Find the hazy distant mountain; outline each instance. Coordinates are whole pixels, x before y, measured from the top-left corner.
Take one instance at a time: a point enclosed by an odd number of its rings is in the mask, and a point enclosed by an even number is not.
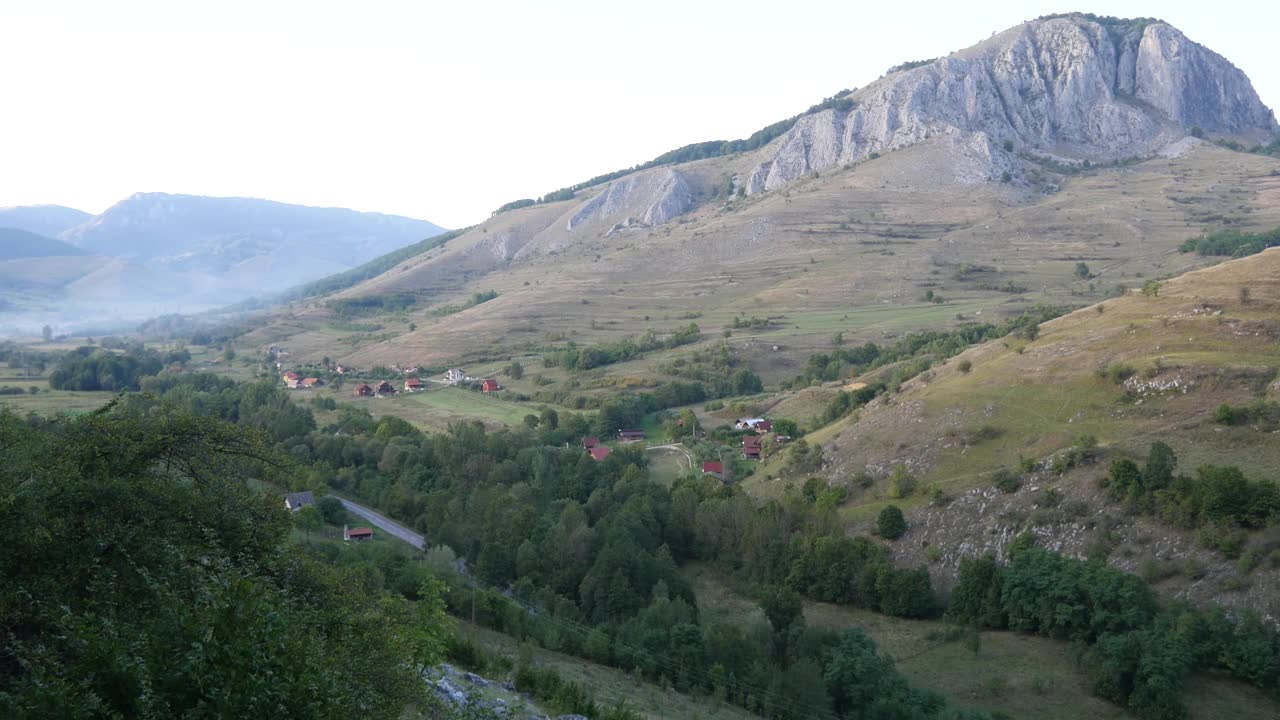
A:
[[[25,237],[21,250],[0,244],[0,298],[35,315],[54,313],[56,322],[81,324],[107,318],[134,320],[166,312],[191,312],[278,292],[292,286],[353,268],[369,260],[443,232],[441,227],[423,220],[336,208],[315,208],[247,198],[219,198],[139,192],[96,216],[61,214],[64,222],[74,219],[81,221],[58,232],[58,239]],[[45,208],[14,208],[8,211],[16,220],[53,222],[56,214]]]
[[[0,208],[0,227],[16,228],[47,237],[55,237],[68,229],[84,222],[91,218],[91,214],[73,208],[56,205],[32,205]]]
[[[0,260],[8,260],[22,258],[83,255],[85,251],[61,241],[19,228],[0,227]]]

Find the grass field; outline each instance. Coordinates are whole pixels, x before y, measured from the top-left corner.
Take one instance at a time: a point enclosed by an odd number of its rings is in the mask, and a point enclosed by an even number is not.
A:
[[[976,652],[962,642],[941,639],[946,626],[942,622],[904,620],[853,608],[823,603],[806,602],[804,617],[808,624],[836,629],[859,626],[875,639],[881,650],[895,657],[899,669],[917,686],[941,692],[953,704],[1003,712],[1016,719],[1059,720],[1132,718],[1128,712],[1091,694],[1086,672],[1076,665],[1070,645],[1048,639],[1005,632],[981,632]],[[1188,683],[1186,700],[1194,719],[1273,720],[1280,716],[1280,703],[1248,685],[1219,678],[1196,676]],[[712,568],[694,564],[685,566],[685,573],[694,586],[704,623],[717,620],[737,623],[764,622],[763,614],[755,603],[735,592],[731,584]]]
[[[537,405],[512,402],[496,397],[458,388],[431,386],[428,390],[411,394],[399,393],[389,398],[351,398],[357,405],[366,408],[376,417],[395,415],[423,428],[438,431],[445,430],[450,423],[474,419],[483,421],[489,427],[520,424],[527,414],[537,415],[539,411]]]
[[[0,369],[0,386],[20,387],[25,390],[33,387],[38,389],[37,394],[7,395],[0,395],[0,406],[22,415],[33,413],[44,416],[50,416],[62,413],[73,415],[98,409],[108,402],[116,395],[110,392],[76,392],[50,389],[46,377],[24,377],[22,373],[13,369]]]

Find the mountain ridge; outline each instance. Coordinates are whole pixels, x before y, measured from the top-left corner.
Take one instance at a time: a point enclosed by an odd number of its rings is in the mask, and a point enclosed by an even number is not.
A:
[[[63,214],[64,219],[80,221],[61,230],[55,243],[62,249],[63,262],[42,258],[10,258],[0,269],[0,276],[11,280],[2,295],[10,305],[24,310],[9,316],[28,324],[106,322],[135,322],[160,312],[193,312],[224,306],[256,296],[275,295],[286,288],[340,273],[445,231],[427,220],[337,208],[319,208],[252,198],[224,198],[162,193],[134,193],[96,216]],[[48,219],[48,208],[13,208],[12,216]]]
[[[54,239],[62,232],[91,218],[91,214],[71,207],[45,204],[41,205],[14,206],[0,208],[0,227],[11,227]]]

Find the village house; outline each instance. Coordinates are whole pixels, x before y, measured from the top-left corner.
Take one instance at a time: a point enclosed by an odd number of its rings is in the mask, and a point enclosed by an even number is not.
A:
[[[491,393],[496,392],[501,389],[501,388],[496,379],[492,378],[487,378],[482,382],[481,391],[484,393]]]
[[[643,430],[625,429],[619,431],[619,441],[628,443],[641,441],[645,439],[645,434]]]
[[[344,374],[348,372],[348,368],[344,365],[338,364],[335,368],[335,372],[338,374]]]
[[[609,447],[598,446],[588,449],[588,453],[595,461],[603,461],[612,453]]]
[[[301,491],[303,492],[289,493],[284,496],[284,504],[286,509],[290,511],[295,512],[306,506],[314,506],[315,502],[312,491]]]
[[[762,436],[747,436],[743,438],[743,442],[742,449],[744,457],[757,460],[761,459],[762,447]]]
[[[703,474],[713,476],[719,479],[723,480],[724,476],[724,467],[722,462],[718,461],[707,461],[703,463]]]
[[[291,388],[296,388],[298,383],[301,379],[298,373],[292,371],[288,371],[283,373],[281,377],[286,386]]]
[[[373,532],[371,528],[365,527],[349,528],[344,525],[344,531],[343,535],[344,541],[353,541],[358,542],[371,540],[373,536]]]
[[[310,389],[320,387],[324,385],[324,381],[318,378],[310,377],[300,381],[299,385],[304,389]]]
[[[384,379],[376,385],[374,389],[376,394],[385,395],[394,394],[396,391],[393,385]]]
[[[583,447],[588,450],[599,446],[599,442],[598,438],[594,437],[584,437],[582,440]]]
[[[366,383],[361,383],[354,389],[354,395],[357,397],[370,397],[374,395],[374,389]]]
[[[747,430],[751,430],[759,433],[772,431],[772,422],[764,418],[741,418],[735,424],[735,429],[740,431]]]
[[[411,367],[408,367],[403,370],[404,374],[409,375],[415,375],[419,372],[419,368],[415,366]]]
[[[445,374],[445,380],[450,383],[455,384],[463,382],[466,378],[466,373],[461,369],[453,368],[447,370]]]
[[[418,391],[424,389],[424,384],[422,380],[416,377],[411,377],[405,380],[404,387],[405,391],[410,392]]]

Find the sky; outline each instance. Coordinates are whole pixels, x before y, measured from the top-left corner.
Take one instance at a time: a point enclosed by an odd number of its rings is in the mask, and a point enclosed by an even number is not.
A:
[[[248,197],[407,215],[453,228],[477,223],[503,202],[537,195],[643,161],[690,142],[739,138],[806,108],[839,90],[865,85],[899,62],[945,55],[1037,15],[1074,10],[1126,17],[1158,16],[1241,67],[1269,107],[1280,107],[1280,66],[1274,59],[1274,29],[1280,25],[1280,4],[1256,1],[1116,1],[1071,5],[1030,0],[892,3],[660,0],[627,3],[567,0],[462,2],[373,0],[347,2],[274,0],[132,1],[0,0],[0,206],[50,203],[98,213],[136,191]]]

